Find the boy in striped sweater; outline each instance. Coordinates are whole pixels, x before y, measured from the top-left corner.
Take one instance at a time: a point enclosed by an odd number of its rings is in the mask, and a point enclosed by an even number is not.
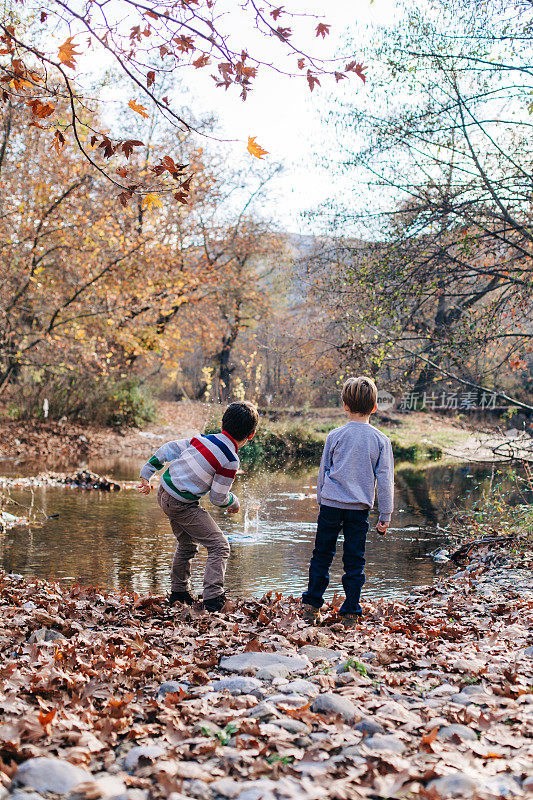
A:
[[[160,447],[141,469],[139,491],[148,495],[151,490],[150,478],[170,462],[162,474],[157,498],[160,506],[169,519],[172,530],[178,541],[172,564],[170,606],[177,602],[191,604],[195,599],[190,592],[191,560],[197,552],[199,543],[205,547],[208,553],[204,577],[203,604],[206,610],[213,612],[222,610],[226,601],[224,590],[224,577],[230,549],[228,540],[212,517],[198,503],[207,492],[213,505],[227,509],[228,513],[238,513],[240,506],[238,498],[230,491],[239,466],[238,449],[254,436],[258,421],[258,409],[250,402],[236,402],[229,405],[222,418],[222,432],[169,442]]]

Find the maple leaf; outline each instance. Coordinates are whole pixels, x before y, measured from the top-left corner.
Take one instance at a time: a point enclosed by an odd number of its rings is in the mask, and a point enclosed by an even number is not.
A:
[[[141,205],[141,208],[146,209],[150,211],[154,208],[162,208],[163,204],[159,196],[155,193],[149,192],[144,198]]]
[[[62,64],[72,69],[75,69],[76,63],[74,59],[82,53],[76,50],[76,45],[72,41],[74,37],[73,36],[66,39],[64,43],[60,47],[58,51],[58,56],[61,63]]]
[[[305,61],[303,58],[299,58],[297,63],[300,70],[303,70],[305,66]]]
[[[139,140],[127,140],[122,143],[121,148],[126,158],[129,158],[132,152],[133,152],[133,148],[139,146],[143,146],[143,142]]]
[[[208,55],[204,53],[202,55],[192,62],[193,66],[198,69],[203,67],[209,64],[210,60]]]
[[[306,77],[311,91],[313,91],[313,90],[315,86],[316,85],[320,86],[320,81],[315,75],[314,76],[308,68]]]
[[[316,28],[316,37],[321,36],[325,39],[325,36],[329,34],[331,25],[323,23],[319,23]]]
[[[40,711],[38,716],[39,722],[42,726],[44,728],[50,724],[53,720],[56,714],[57,709],[53,709],[47,713]]]
[[[155,71],[152,70],[147,73],[147,86],[148,88],[154,84],[155,80]]]
[[[283,6],[277,8],[270,12],[270,14],[274,20],[277,20],[279,16],[283,13]]]
[[[291,28],[283,27],[279,26],[276,30],[276,34],[280,39],[285,40],[289,38],[292,34],[292,32]]]
[[[59,154],[63,148],[65,143],[65,136],[60,130],[56,129],[54,133],[53,141],[52,142],[51,149],[53,149]]]
[[[248,136],[248,142],[247,149],[250,154],[256,157],[261,159],[264,155],[268,154],[269,151],[264,150],[256,141],[256,137]]]
[[[351,71],[355,72],[362,81],[366,84],[366,77],[363,72],[365,68],[362,63],[357,62],[353,61],[345,66],[345,72],[349,72]]]
[[[344,79],[346,79],[346,75],[343,75],[345,74],[339,72],[335,72],[334,74],[337,83]]]
[[[190,187],[192,179],[192,176],[187,179],[181,184],[177,191],[174,195],[175,199],[179,202],[183,204],[187,204],[188,200],[188,196],[190,191]]]
[[[148,118],[149,116],[145,107],[137,103],[133,99],[128,102],[128,107],[145,118]]]

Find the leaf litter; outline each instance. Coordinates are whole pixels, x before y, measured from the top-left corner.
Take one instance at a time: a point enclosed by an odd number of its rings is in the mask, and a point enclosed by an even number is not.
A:
[[[281,800],[285,798],[420,798],[525,796],[531,787],[532,679],[532,639],[533,592],[519,592],[510,584],[489,592],[479,568],[476,579],[447,579],[398,600],[385,599],[365,604],[363,622],[348,632],[341,624],[335,605],[328,605],[323,627],[308,627],[300,620],[298,599],[270,593],[261,599],[233,599],[224,614],[207,615],[199,606],[168,608],[165,597],[103,592],[95,588],[71,587],[0,573],[0,779],[4,795],[23,781],[19,767],[43,756],[81,768],[84,778],[69,796],[83,800],[101,797],[200,799]],[[254,669],[254,660],[263,654],[298,656],[299,673],[278,677]],[[287,684],[302,679],[315,685],[322,702],[300,695]],[[237,676],[220,666],[221,659],[243,653],[248,662]],[[231,688],[214,689],[214,681],[233,676]],[[335,695],[335,710],[328,711],[327,698]],[[105,783],[113,778],[121,790]]]

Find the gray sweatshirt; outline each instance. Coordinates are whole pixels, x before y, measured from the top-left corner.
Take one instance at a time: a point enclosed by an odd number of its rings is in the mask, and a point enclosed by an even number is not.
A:
[[[373,507],[376,487],[378,500],[379,516],[380,521],[390,521],[393,510],[394,478],[394,463],[391,443],[388,438],[369,423],[354,421],[350,421],[345,425],[330,432],[325,443],[317,483],[317,499],[319,504],[346,509],[369,509]]]

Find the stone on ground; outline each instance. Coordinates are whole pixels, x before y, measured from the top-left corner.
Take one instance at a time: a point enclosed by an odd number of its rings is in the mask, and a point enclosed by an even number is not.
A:
[[[325,660],[332,662],[339,660],[342,656],[341,652],[330,648],[312,645],[304,645],[299,650],[300,655],[304,655],[313,663]]]
[[[405,744],[394,735],[376,734],[364,740],[364,745],[368,748],[380,752],[393,752],[399,754],[403,753],[406,748]]]
[[[428,785],[428,789],[434,789],[441,798],[467,798],[472,796],[472,794],[477,787],[476,781],[468,776],[461,773],[456,773],[444,776],[431,781]]]
[[[361,732],[366,735],[371,736],[375,734],[380,734],[384,733],[384,729],[381,724],[369,717],[364,717],[354,725],[354,729]]]
[[[69,792],[80,783],[92,780],[92,774],[85,769],[74,765],[67,761],[53,757],[37,757],[28,759],[19,766],[14,777],[14,786],[27,786],[39,792],[53,792],[57,794],[65,794]]]
[[[285,679],[289,674],[289,669],[284,664],[278,663],[263,667],[257,671],[255,677],[260,680],[265,681],[272,681],[278,679]]]
[[[136,745],[128,751],[124,760],[124,768],[127,770],[134,770],[138,765],[140,760],[154,761],[161,756],[165,755],[166,751],[162,746],[155,744]]]
[[[42,628],[37,630],[32,633],[28,640],[29,643],[54,642],[60,640],[64,640],[65,636],[60,632],[56,630],[46,628]]]
[[[320,713],[334,713],[341,714],[346,721],[350,723],[354,722],[356,714],[356,709],[352,702],[348,699],[340,695],[333,693],[324,693],[315,698],[311,706],[311,710]]]
[[[470,728],[464,725],[454,723],[440,728],[437,735],[437,738],[442,741],[450,741],[455,736],[463,740],[476,741],[477,737],[474,731]]]
[[[187,691],[188,687],[184,684],[180,682],[173,680],[168,680],[161,684],[158,690],[157,695],[158,699],[163,699],[168,694],[177,694],[181,691]]]
[[[296,679],[288,683],[277,687],[281,693],[290,694],[295,694],[304,695],[308,697],[316,697],[320,692],[320,688],[315,684],[310,681],[303,679]]]
[[[245,694],[250,694],[254,691],[262,687],[261,681],[255,678],[239,676],[221,678],[213,683],[213,690],[228,690],[232,695]]]
[[[232,672],[240,673],[255,672],[259,669],[276,665],[282,665],[286,667],[289,673],[300,673],[310,669],[310,661],[305,657],[294,655],[287,655],[280,653],[250,652],[243,652],[227,657],[223,657],[220,662],[220,668]]]

